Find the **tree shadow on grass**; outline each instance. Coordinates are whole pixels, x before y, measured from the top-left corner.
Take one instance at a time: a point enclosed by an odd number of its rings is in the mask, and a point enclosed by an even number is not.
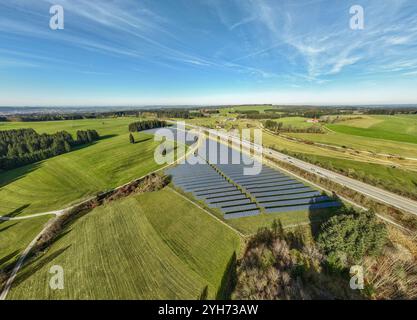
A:
[[[338,196],[334,193],[330,198],[329,202],[339,202],[340,206],[331,207],[325,208],[314,208],[313,204],[316,204],[313,199],[311,202],[312,207],[308,209],[308,216],[310,224],[311,232],[312,236],[316,239],[321,229],[321,226],[326,222],[332,217],[340,213],[343,208],[345,207],[343,203]],[[327,195],[323,191],[322,196]]]
[[[140,143],[142,143],[153,139],[150,137],[144,137],[144,138],[136,140],[135,139],[135,144]]]
[[[71,232],[72,232],[72,229],[67,229],[63,231],[59,234],[59,235],[55,237],[49,246],[50,246],[54,243],[58,241],[67,235]]]
[[[71,247],[71,243],[70,245],[60,249],[53,253],[49,255],[38,257],[40,258],[34,257],[31,260],[24,264],[23,268],[19,272],[13,284],[15,286],[20,284],[31,277],[35,275],[36,272],[40,270],[48,264],[53,261]]]
[[[112,138],[119,136],[115,134],[107,134],[109,135],[104,135],[99,138],[100,139],[96,141],[104,140]]]
[[[8,262],[12,259],[17,255],[19,254],[20,250],[18,249],[14,251],[1,258],[0,258],[0,270],[4,270],[8,268],[10,264]],[[5,267],[1,267],[3,264],[4,266]]]
[[[4,187],[11,183],[23,178],[30,173],[36,170],[41,166],[41,162],[36,162],[38,163],[29,164],[24,166],[9,170],[5,171],[0,171],[0,188]]]
[[[30,268],[31,265],[36,265],[36,270],[32,272],[34,272],[41,268],[46,263],[56,258],[56,256],[54,253],[51,260],[46,254],[45,248],[44,248],[36,253],[31,253],[27,256],[22,268],[19,273]],[[66,229],[57,236],[49,243],[48,242],[47,248],[49,248],[56,242],[64,237],[72,231],[72,229]],[[3,271],[10,272],[13,267],[14,267],[16,262],[12,261],[13,262],[9,263],[2,268]],[[38,266],[38,262],[42,263],[42,266],[39,267]],[[71,244],[66,247],[64,251],[71,246]],[[22,251],[23,249],[18,250],[16,254]],[[44,263],[44,262],[45,259],[49,260]]]
[[[0,213],[0,216],[8,218],[12,218],[17,216],[23,212],[23,210],[30,206],[29,204],[25,204],[12,211],[11,212],[4,215],[1,215]],[[3,223],[10,221],[11,220],[0,220],[0,226]]]
[[[217,293],[216,294],[216,300],[230,300],[233,292],[235,288],[237,281],[237,257],[236,252],[233,252],[233,253],[227,265],[222,278],[220,286]]]
[[[10,225],[2,228],[0,228],[0,233],[5,231],[13,227],[19,223],[17,222],[14,223]],[[0,221],[0,223],[2,222],[6,222],[4,221]]]

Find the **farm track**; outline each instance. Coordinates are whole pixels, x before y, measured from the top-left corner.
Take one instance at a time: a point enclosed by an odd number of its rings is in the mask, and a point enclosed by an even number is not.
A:
[[[63,209],[61,210],[53,211],[42,213],[33,214],[20,217],[14,217],[0,216],[0,221],[13,221],[30,219],[42,216],[51,215],[59,216],[60,215],[66,211],[68,209]]]

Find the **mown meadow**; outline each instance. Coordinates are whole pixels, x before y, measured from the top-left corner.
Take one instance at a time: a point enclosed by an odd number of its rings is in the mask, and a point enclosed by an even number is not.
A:
[[[227,273],[229,262],[233,260],[234,254],[239,255],[242,246],[240,236],[232,230],[189,202],[179,196],[168,187],[159,191],[130,196],[95,209],[77,220],[69,226],[44,254],[28,262],[18,275],[8,298],[13,299],[198,299],[202,293],[207,292],[207,298],[223,297],[224,292],[224,278]],[[49,270],[53,264],[63,266],[65,281],[64,290],[53,290],[48,286],[51,275]]]
[[[19,211],[19,215],[31,214],[61,209],[97,193],[116,187],[148,173],[161,167],[154,160],[155,148],[161,143],[154,140],[152,135],[141,133],[134,133],[136,144],[129,143],[128,123],[134,122],[137,118],[116,118],[114,119],[104,119],[21,123],[1,123],[0,130],[31,127],[40,133],[50,133],[65,130],[73,135],[77,130],[88,129],[93,129],[99,132],[101,139],[93,143],[64,154],[26,166],[0,173],[0,215],[4,216]]]

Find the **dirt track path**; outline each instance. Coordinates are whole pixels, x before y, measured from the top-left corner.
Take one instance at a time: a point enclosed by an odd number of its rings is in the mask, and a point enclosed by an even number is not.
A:
[[[34,218],[41,216],[52,215],[58,216],[60,215],[68,209],[63,209],[59,210],[41,213],[28,215],[20,217],[14,217],[0,216],[0,221],[9,221],[22,220]]]

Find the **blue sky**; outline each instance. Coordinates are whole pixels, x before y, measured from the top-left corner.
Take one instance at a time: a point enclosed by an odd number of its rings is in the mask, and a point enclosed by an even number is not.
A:
[[[0,0],[0,105],[134,105],[157,104],[235,104],[246,103],[307,104],[354,104],[417,103],[417,1],[413,0],[336,0],[81,0]],[[51,30],[49,26],[49,8],[55,4],[63,5],[65,15],[65,30]],[[351,30],[349,26],[351,5],[360,4],[365,12],[365,30]]]

